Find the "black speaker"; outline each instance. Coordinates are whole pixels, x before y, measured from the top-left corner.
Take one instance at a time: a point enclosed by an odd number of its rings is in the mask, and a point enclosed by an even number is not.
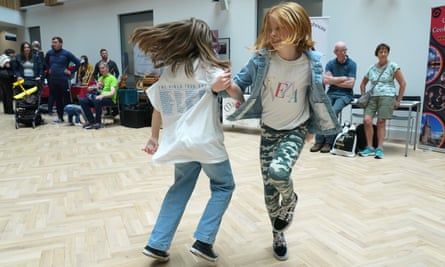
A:
[[[146,107],[131,109],[133,108],[126,108],[124,107],[121,111],[120,117],[121,125],[132,128],[150,127],[151,126],[151,122],[152,110]]]

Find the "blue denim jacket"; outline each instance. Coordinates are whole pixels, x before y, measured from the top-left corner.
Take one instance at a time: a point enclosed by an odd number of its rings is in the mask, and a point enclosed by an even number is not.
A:
[[[304,52],[308,56],[310,63],[310,67],[312,71],[311,80],[308,90],[308,98],[310,105],[310,118],[307,125],[309,133],[327,135],[337,134],[341,129],[336,116],[332,108],[329,100],[322,85],[322,75],[323,69],[320,61],[321,53],[309,50]],[[246,88],[251,86],[250,96],[234,113],[227,117],[228,120],[236,120],[254,118],[261,118],[262,112],[261,90],[270,64],[270,53],[266,50],[262,50],[255,54],[234,78],[234,82],[245,92]]]

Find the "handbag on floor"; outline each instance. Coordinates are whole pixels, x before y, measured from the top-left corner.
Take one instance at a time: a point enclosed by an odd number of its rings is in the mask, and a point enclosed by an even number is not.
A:
[[[355,127],[354,125],[348,126],[350,125],[344,125],[343,127],[343,131],[339,133],[336,137],[333,145],[331,150],[331,154],[344,156],[349,157],[354,157],[356,154],[357,137]]]
[[[359,124],[356,128],[357,143],[356,147],[356,151],[357,153],[360,151],[365,149],[367,145],[365,129],[363,124]],[[377,128],[375,124],[373,124],[373,147],[377,147],[378,143],[377,136]]]

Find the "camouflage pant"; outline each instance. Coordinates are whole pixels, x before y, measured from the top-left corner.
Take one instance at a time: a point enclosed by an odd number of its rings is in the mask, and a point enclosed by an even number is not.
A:
[[[265,203],[272,224],[277,215],[280,207],[280,194],[282,201],[282,205],[288,204],[291,200],[294,191],[291,176],[292,168],[299,156],[304,144],[307,133],[307,128],[302,126],[292,130],[275,130],[269,127],[262,125],[260,151],[261,169],[263,179]]]

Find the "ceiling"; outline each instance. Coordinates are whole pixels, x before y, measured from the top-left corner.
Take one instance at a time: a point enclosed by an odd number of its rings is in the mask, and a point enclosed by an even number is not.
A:
[[[9,0],[5,1],[0,1],[0,6],[2,6],[13,9],[24,11],[26,11],[26,9],[31,8],[34,6],[44,5],[49,6],[54,6],[61,5],[65,2],[70,1],[68,0],[20,0],[19,2],[19,6],[17,9],[13,7],[16,6],[18,0]],[[5,22],[0,19],[0,32],[2,31],[6,31],[14,33],[17,33],[17,25],[10,24],[6,22]]]
[[[18,3],[17,0],[7,0],[5,1],[0,1],[0,6],[2,6],[13,9],[18,10],[23,10],[36,5],[40,5],[53,6],[60,5],[69,0],[20,0]]]

